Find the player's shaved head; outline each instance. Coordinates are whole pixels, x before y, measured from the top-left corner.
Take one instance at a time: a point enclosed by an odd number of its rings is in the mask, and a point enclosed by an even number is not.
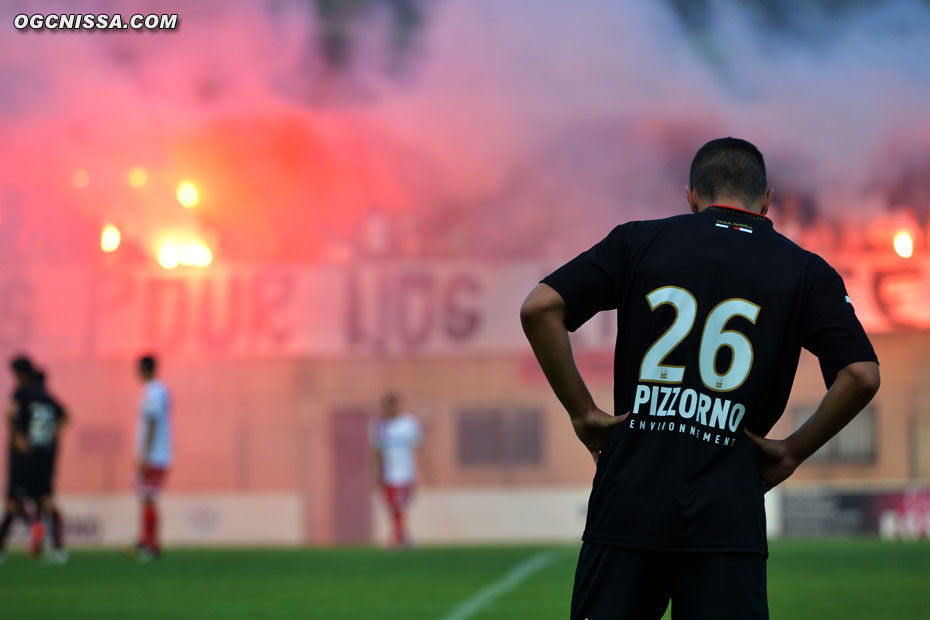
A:
[[[21,387],[28,385],[35,381],[35,374],[36,370],[34,365],[29,357],[21,354],[13,358],[10,363],[10,367],[13,373],[17,385]]]
[[[391,391],[393,392],[388,392],[383,395],[381,401],[383,411],[390,415],[397,413],[399,411],[400,403],[400,397],[398,393]]]
[[[18,355],[11,360],[11,368],[14,374],[25,377],[30,377],[35,375],[35,368],[30,358],[25,355]]]
[[[150,378],[154,376],[157,368],[157,361],[153,354],[142,355],[138,360],[138,369],[141,375],[145,378]]]
[[[758,204],[766,194],[767,182],[764,159],[760,151],[748,141],[731,137],[712,140],[705,144],[697,152],[690,167],[690,186],[697,195],[706,200],[715,201],[723,197],[738,198],[747,206]]]

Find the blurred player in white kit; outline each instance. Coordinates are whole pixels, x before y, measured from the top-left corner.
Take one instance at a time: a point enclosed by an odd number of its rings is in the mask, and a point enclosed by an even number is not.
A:
[[[167,387],[156,377],[157,367],[155,358],[149,354],[138,360],[138,375],[143,384],[137,433],[137,475],[136,484],[141,503],[141,513],[140,534],[135,548],[141,560],[150,560],[160,555],[159,520],[156,499],[163,485],[172,461],[171,401]]]
[[[392,546],[396,547],[413,548],[406,524],[406,511],[412,496],[417,476],[417,453],[423,437],[421,426],[415,416],[402,410],[399,396],[394,393],[388,393],[382,399],[382,414],[370,424],[370,435],[376,479],[381,484],[388,509],[391,515],[393,530]]]

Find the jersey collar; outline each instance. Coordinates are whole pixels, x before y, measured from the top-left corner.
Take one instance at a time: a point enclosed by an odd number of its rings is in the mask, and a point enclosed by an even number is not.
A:
[[[755,212],[732,206],[720,204],[712,204],[702,211],[719,216],[724,215],[730,217],[738,218],[756,223],[761,227],[772,228],[773,224],[772,220],[767,217]]]

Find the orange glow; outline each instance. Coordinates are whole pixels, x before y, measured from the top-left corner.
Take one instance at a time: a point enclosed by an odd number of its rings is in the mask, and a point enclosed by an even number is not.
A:
[[[175,244],[171,243],[165,243],[159,248],[157,259],[161,266],[166,269],[174,269],[181,263],[181,252]]]
[[[107,225],[102,229],[100,241],[101,249],[105,252],[113,252],[119,247],[121,240],[121,234],[118,228],[113,225]]]
[[[180,263],[187,266],[202,267],[207,267],[212,261],[212,253],[210,249],[202,243],[197,242],[184,245],[180,251]]]
[[[913,241],[911,235],[905,231],[901,231],[895,235],[893,243],[896,253],[903,258],[908,258],[912,256],[913,252]]]
[[[90,180],[89,173],[83,169],[79,169],[74,173],[72,181],[74,187],[79,189],[85,187],[89,184]]]
[[[176,196],[179,203],[184,207],[191,208],[197,205],[199,201],[199,193],[193,183],[185,181],[181,183],[178,187]]]
[[[130,186],[138,188],[143,186],[147,181],[147,174],[144,168],[139,167],[135,167],[130,170],[128,177],[128,182]]]

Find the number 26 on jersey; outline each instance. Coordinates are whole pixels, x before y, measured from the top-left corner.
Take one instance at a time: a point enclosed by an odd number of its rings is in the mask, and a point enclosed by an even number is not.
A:
[[[718,303],[709,313],[705,321],[699,350],[698,367],[701,380],[706,388],[720,392],[734,391],[746,381],[753,363],[753,348],[748,338],[740,332],[725,329],[730,319],[740,315],[755,324],[760,311],[760,306],[742,298],[731,298]],[[675,318],[672,324],[647,350],[642,360],[639,376],[640,381],[667,383],[682,383],[686,366],[672,366],[664,364],[666,358],[692,331],[697,313],[697,300],[687,289],[674,286],[665,286],[656,289],[645,296],[652,311],[663,305],[671,305],[675,311]],[[717,356],[723,347],[729,348],[731,353],[730,366],[723,372],[718,374],[716,364]]]

